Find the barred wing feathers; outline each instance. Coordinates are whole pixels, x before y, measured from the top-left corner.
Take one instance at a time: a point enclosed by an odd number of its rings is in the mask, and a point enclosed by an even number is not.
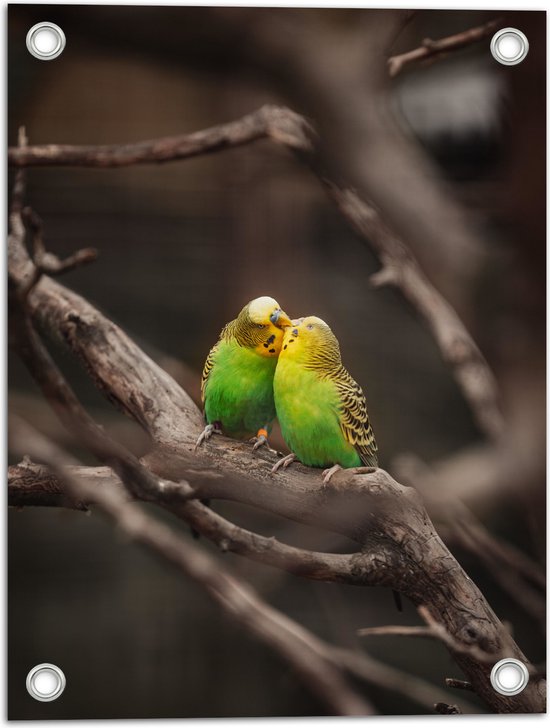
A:
[[[355,447],[363,463],[368,466],[376,467],[378,463],[377,455],[378,449],[368,415],[365,397],[361,388],[342,365],[334,378],[340,401],[340,411],[339,409],[341,427],[346,440]]]
[[[218,349],[219,341],[218,344],[214,345],[210,351],[206,359],[202,374],[201,383],[201,399],[204,404],[205,397],[205,388],[210,374],[214,366],[215,358]]]

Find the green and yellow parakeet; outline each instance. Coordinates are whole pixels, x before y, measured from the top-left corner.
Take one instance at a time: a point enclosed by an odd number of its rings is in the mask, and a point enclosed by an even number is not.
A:
[[[310,316],[295,321],[286,329],[274,379],[275,406],[284,439],[292,454],[277,462],[273,470],[286,466],[296,459],[309,466],[329,468],[322,473],[326,483],[337,469],[365,465],[377,468],[377,447],[368,416],[365,398],[361,389],[342,364],[338,341],[327,324],[318,317]]]
[[[283,332],[282,327],[291,325],[291,321],[272,297],[262,296],[251,301],[242,310],[237,317],[223,328],[218,341],[208,354],[202,375],[201,392],[207,426],[197,441],[197,446],[216,432],[240,439],[256,438],[255,449],[265,443],[275,418],[275,409],[273,391],[273,380],[278,357],[282,346]]]

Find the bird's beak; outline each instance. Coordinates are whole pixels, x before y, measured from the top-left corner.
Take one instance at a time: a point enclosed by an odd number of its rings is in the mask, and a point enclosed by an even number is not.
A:
[[[292,323],[288,316],[280,309],[276,309],[270,316],[270,321],[276,326],[282,329],[292,325]]]

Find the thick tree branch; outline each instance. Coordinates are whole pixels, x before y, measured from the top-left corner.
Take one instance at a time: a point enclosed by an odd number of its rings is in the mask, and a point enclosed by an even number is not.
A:
[[[512,545],[504,542],[493,536],[469,508],[451,492],[446,487],[444,498],[441,489],[443,480],[433,478],[430,468],[413,455],[399,458],[398,471],[406,484],[414,486],[421,492],[427,503],[431,513],[436,515],[444,530],[446,541],[450,541],[468,550],[485,565],[492,578],[529,614],[538,622],[544,635],[546,626],[546,611],[545,594],[546,582],[544,570],[535,562]],[[516,478],[521,480],[522,472],[516,466]]]
[[[194,530],[215,543],[222,552],[238,553],[258,562],[279,568],[296,575],[310,579],[346,583],[354,585],[380,585],[388,568],[388,555],[380,551],[358,552],[346,554],[323,553],[290,546],[272,537],[266,537],[235,525],[199,502],[191,501],[185,504],[171,505],[164,503],[164,507],[188,523]],[[114,489],[124,495],[124,488],[110,468],[71,467],[68,473],[88,486],[89,500],[74,502],[68,501],[61,482],[50,471],[39,464],[27,460],[8,468],[8,505],[19,508],[36,506],[47,507],[63,507],[84,510],[95,505],[94,493],[107,489]],[[152,495],[143,495],[143,489],[137,498],[158,504],[159,500]]]
[[[390,57],[387,62],[389,75],[393,78],[403,71],[406,66],[418,62],[432,62],[440,59],[451,53],[476,43],[492,35],[502,24],[502,19],[497,19],[454,35],[435,40],[427,38],[423,40],[421,45],[417,48],[401,54]]]
[[[221,609],[278,654],[293,667],[313,693],[336,715],[365,715],[374,713],[372,706],[351,688],[338,662],[331,654],[331,648],[301,626],[267,604],[247,585],[230,574],[211,556],[188,541],[184,541],[169,527],[147,514],[115,489],[94,489],[71,475],[60,463],[67,459],[50,441],[26,429],[16,427],[10,432],[12,445],[16,451],[24,450],[32,453],[54,471],[64,490],[75,502],[86,502],[93,499],[97,507],[115,522],[117,527],[129,537],[148,548],[196,582],[211,596]],[[131,489],[138,488],[127,472],[125,483]]]

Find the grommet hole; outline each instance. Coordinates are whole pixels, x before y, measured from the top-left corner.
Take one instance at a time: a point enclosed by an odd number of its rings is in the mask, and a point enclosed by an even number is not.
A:
[[[490,678],[492,686],[496,692],[506,696],[512,696],[518,694],[524,690],[528,683],[529,679],[529,674],[526,666],[521,662],[513,658],[506,658],[496,663],[492,668]]]
[[[504,65],[515,65],[524,60],[528,53],[529,49],[529,43],[527,37],[519,30],[515,28],[504,28],[495,33],[491,41],[491,52],[496,61]]]
[[[53,664],[43,663],[32,668],[27,675],[26,684],[27,690],[32,697],[41,702],[49,702],[55,700],[63,693],[66,683],[65,675],[61,669]]]
[[[52,60],[56,58],[63,52],[66,42],[65,34],[61,28],[55,24],[50,22],[41,22],[31,27],[27,34],[26,43],[28,51],[35,57],[40,60]]]

